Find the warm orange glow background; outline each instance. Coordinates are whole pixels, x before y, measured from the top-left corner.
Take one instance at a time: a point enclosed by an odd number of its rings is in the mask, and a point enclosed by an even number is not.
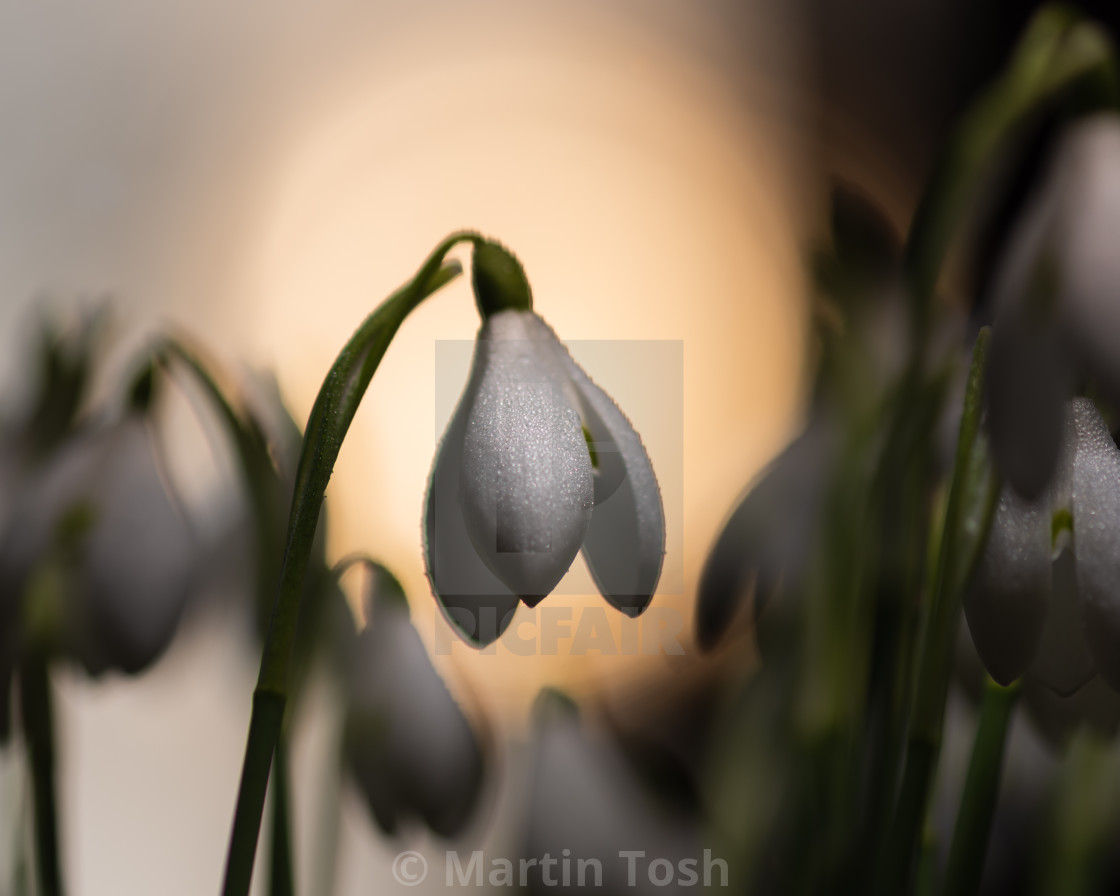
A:
[[[119,0],[92,19],[78,48],[68,28],[31,13],[0,13],[0,47],[23,40],[22,79],[0,78],[5,129],[32,133],[0,168],[0,274],[9,333],[27,310],[23,296],[113,291],[138,320],[170,319],[222,354],[275,368],[297,418],[305,419],[324,371],[357,324],[449,231],[470,226],[503,240],[525,263],[539,311],[564,339],[682,340],[684,353],[683,518],[669,521],[684,554],[673,558],[684,593],[654,599],[689,616],[704,553],[735,498],[797,421],[804,314],[802,268],[809,190],[798,83],[797,24],[753,4],[604,3],[330,3],[275,10],[168,7],[159,15]],[[235,638],[208,640],[195,634],[142,683],[91,684],[69,676],[63,686],[65,846],[75,894],[194,893],[216,891],[228,828],[255,660],[233,655]],[[418,627],[430,646],[440,625],[424,579],[419,536],[422,497],[435,446],[435,342],[471,338],[479,323],[465,279],[429,300],[405,323],[368,392],[332,479],[330,556],[366,550],[396,570],[410,594]],[[479,655],[459,647],[437,660],[455,690],[515,733],[536,690],[550,680],[581,691],[615,687],[674,658]],[[348,811],[339,892],[371,892],[394,848],[367,835],[368,821]],[[297,749],[315,785],[330,737],[312,726]],[[553,597],[578,610],[601,599],[560,594]],[[307,817],[297,833],[314,840],[314,818]],[[333,710],[324,703],[309,712],[323,723]],[[4,803],[22,784],[5,780]]]
[[[703,552],[735,494],[787,425],[797,388],[800,306],[797,203],[792,203],[794,147],[777,145],[767,122],[754,120],[735,81],[710,70],[668,40],[609,15],[589,15],[523,24],[520,29],[472,29],[472,20],[451,21],[433,35],[423,23],[397,36],[391,64],[381,57],[374,68],[395,73],[383,83],[360,69],[344,80],[276,161],[266,209],[245,272],[245,294],[254,304],[253,350],[273,362],[300,418],[309,410],[323,372],[372,303],[400,284],[442,235],[464,225],[499,237],[518,252],[533,283],[537,309],[565,339],[671,339],[684,341],[685,517],[669,521],[684,538],[685,557],[669,557],[694,585]],[[417,538],[424,487],[434,451],[434,341],[472,336],[479,323],[465,279],[430,301],[406,323],[373,383],[337,468],[331,495],[334,553],[368,549],[398,570],[413,597],[420,629],[430,641],[434,624]],[[620,661],[546,656],[512,670],[501,656],[490,657],[455,650],[455,662],[498,705],[524,706],[544,680],[613,676]],[[439,60],[430,69],[415,62],[420,49]]]

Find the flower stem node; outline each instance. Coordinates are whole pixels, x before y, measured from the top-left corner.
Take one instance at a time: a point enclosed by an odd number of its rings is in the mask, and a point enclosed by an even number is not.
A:
[[[524,269],[514,254],[497,242],[479,238],[474,241],[472,264],[472,283],[479,311],[484,319],[501,312],[509,310],[532,311],[532,294]]]
[[[429,484],[425,520],[425,556],[432,587],[446,616],[474,643],[484,645],[498,638],[509,624],[520,600],[533,607],[555,588],[581,549],[599,590],[610,603],[628,615],[637,616],[648,605],[660,575],[665,543],[664,517],[659,488],[642,441],[618,406],[582,371],[545,321],[530,310],[501,310],[485,316],[477,341],[469,381],[439,448]]]

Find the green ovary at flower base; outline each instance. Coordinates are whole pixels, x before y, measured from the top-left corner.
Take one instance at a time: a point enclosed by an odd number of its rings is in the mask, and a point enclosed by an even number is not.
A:
[[[487,644],[501,635],[521,600],[533,607],[556,587],[582,548],[597,587],[610,603],[628,615],[637,616],[648,605],[660,576],[666,531],[660,493],[647,452],[625,415],[576,363],[548,325],[531,310],[527,283],[515,258],[496,244],[484,243],[475,249],[475,292],[484,320],[477,340],[469,381],[439,448],[428,487],[425,518],[425,559],[433,590],[448,618],[474,643]]]

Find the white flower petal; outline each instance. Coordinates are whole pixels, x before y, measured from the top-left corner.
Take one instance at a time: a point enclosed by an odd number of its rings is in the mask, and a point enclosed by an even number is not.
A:
[[[1071,128],[1062,143],[1054,165],[1060,181],[1060,206],[1054,234],[1055,256],[1060,265],[1062,317],[1071,339],[1086,362],[1105,382],[1115,397],[1120,397],[1120,353],[1116,348],[1120,335],[1120,303],[1115,286],[1120,282],[1120,254],[1116,249],[1116,235],[1120,225],[1120,118],[1113,113],[1086,119]]]
[[[58,528],[69,515],[81,514],[89,518],[90,529],[77,537],[79,555],[64,607],[67,645],[94,675],[111,667],[135,673],[154,661],[167,647],[196,583],[199,548],[189,526],[165,487],[152,438],[144,418],[131,414],[110,425],[75,437],[24,490],[18,524],[10,527],[2,549],[4,587],[21,594],[28,577],[57,545]]]
[[[1102,418],[1089,399],[1075,399],[1070,412],[1077,431],[1077,449],[1073,468],[1072,505],[1077,582],[1084,609],[1085,633],[1092,657],[1102,678],[1115,689],[1120,690],[1120,454]]]
[[[157,461],[151,435],[143,418],[131,415],[97,447],[105,452],[100,493],[95,506],[95,524],[86,544],[85,594],[90,619],[103,647],[106,664],[129,671],[138,671],[159,656],[168,645],[196,581],[197,544],[185,520],[168,494]]]
[[[807,428],[774,459],[751,486],[724,527],[705,564],[698,591],[697,608],[697,636],[703,650],[713,649],[753,585],[755,605],[753,615],[756,619],[781,582],[795,590],[801,587],[806,558],[810,555],[831,460],[836,442],[835,426],[825,413],[813,416]]]
[[[483,756],[471,726],[433,666],[404,608],[385,600],[377,605],[369,626],[359,635],[352,674],[346,743],[348,761],[381,827],[392,834],[402,822],[417,816],[441,836],[454,836],[466,823],[480,790],[483,773]]]
[[[670,812],[653,800],[616,746],[605,735],[585,730],[574,710],[540,705],[544,700],[556,700],[545,693],[538,698],[533,773],[521,855],[530,856],[570,856],[573,875],[581,860],[596,860],[602,868],[601,882],[589,875],[588,882],[608,893],[643,892],[645,876],[627,884],[627,863],[619,858],[624,851],[641,850],[649,857],[663,857],[674,863],[686,856],[698,854],[692,830],[678,814]],[[529,878],[539,891],[549,887],[537,873]],[[561,878],[554,865],[552,881]],[[541,710],[551,710],[548,718]]]
[[[764,480],[752,488],[735,509],[720,533],[705,563],[698,589],[695,624],[697,640],[702,650],[709,651],[714,649],[749,597],[758,602],[760,569],[766,561],[760,548],[757,530],[760,518],[767,516],[758,507],[760,490],[767,484]]]
[[[1096,676],[1070,696],[1060,697],[1050,689],[1034,681],[1028,675],[1023,692],[1023,697],[1032,720],[1039,731],[1051,745],[1060,750],[1066,748],[1076,732],[1086,726],[1103,738],[1111,740],[1120,728],[1120,696]]]
[[[991,525],[991,530],[972,585],[964,597],[963,605],[970,632],[978,653],[992,678],[1006,686],[1019,678],[1029,666],[1037,650],[1047,610],[1051,587],[1051,524],[1047,498],[1036,504],[1025,502],[1010,489],[1005,487]]]
[[[593,490],[591,462],[571,383],[559,358],[563,349],[550,329],[532,312],[505,311],[487,318],[480,332],[465,401],[470,404],[463,439],[462,474],[462,505],[468,533],[483,562],[515,593],[532,606],[549,593],[569,569],[584,540],[591,516]]]
[[[590,434],[597,465],[594,474],[594,506],[583,546],[584,557],[600,592],[616,608],[632,617],[639,615],[649,604],[660,576],[665,550],[665,521],[660,491],[647,453],[638,434],[614,401],[588,377],[563,348],[564,361],[582,399],[583,422]]]
[[[1032,668],[1032,674],[1058,696],[1067,697],[1078,691],[1096,672],[1085,642],[1083,608],[1076,579],[1076,563],[1073,551],[1064,546],[1052,563],[1052,585],[1042,632]]]
[[[446,619],[469,640],[479,646],[488,646],[504,632],[512,620],[520,601],[483,563],[468,535],[460,501],[460,487],[462,460],[462,443],[468,411],[465,397],[472,392],[469,386],[438,448],[425,503],[424,536],[424,555],[431,588]]]
[[[1051,589],[1044,625],[1032,671],[1039,681],[1063,698],[1072,695],[1096,673],[1085,641],[1084,628],[1084,610],[1077,581],[1075,552],[1076,542],[1067,529],[1052,535]],[[1058,464],[1047,492],[1052,534],[1055,520],[1065,513],[1072,521],[1072,501],[1075,461],[1078,450],[1078,429],[1074,422],[1076,406],[1076,402],[1068,404]]]

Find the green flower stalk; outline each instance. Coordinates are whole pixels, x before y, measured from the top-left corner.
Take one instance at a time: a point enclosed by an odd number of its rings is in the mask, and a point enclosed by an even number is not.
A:
[[[230,844],[223,892],[228,896],[244,896],[248,893],[270,767],[283,722],[303,587],[325,489],[344,438],[366,388],[398,327],[418,303],[460,274],[458,263],[443,261],[455,244],[469,241],[474,247],[474,287],[486,337],[480,345],[467,396],[455,417],[463,435],[443,440],[427,504],[450,512],[450,529],[440,525],[430,510],[426,522],[426,553],[434,590],[449,608],[464,587],[453,563],[446,577],[447,533],[452,532],[453,557],[496,575],[501,589],[483,589],[483,599],[497,595],[509,600],[542,598],[584,544],[599,587],[611,601],[633,615],[645,608],[656,585],[664,550],[664,525],[659,492],[643,446],[622,413],[575,365],[549,329],[531,311],[531,295],[523,270],[508,250],[472,232],[453,233],[435,249],[416,276],[378,308],[357,330],[326,376],[306,427],[295,487],[276,604],[262,656]],[[557,510],[559,523],[551,532],[543,528]],[[533,554],[552,554],[554,537],[558,552],[543,561]],[[454,506],[461,493],[466,497],[457,513]]]
[[[383,303],[361,325],[335,361],[322,386],[307,425],[297,473],[276,600],[264,646],[251,717],[222,890],[225,896],[248,896],[263,808],[274,752],[281,733],[288,696],[290,668],[300,614],[304,580],[312,552],[319,515],[328,482],[344,438],[363,395],[392,338],[407,315],[427,297],[459,275],[461,268],[456,262],[444,263],[445,256],[456,243],[481,238],[469,233],[456,233],[444,240],[428,258],[415,277]]]

